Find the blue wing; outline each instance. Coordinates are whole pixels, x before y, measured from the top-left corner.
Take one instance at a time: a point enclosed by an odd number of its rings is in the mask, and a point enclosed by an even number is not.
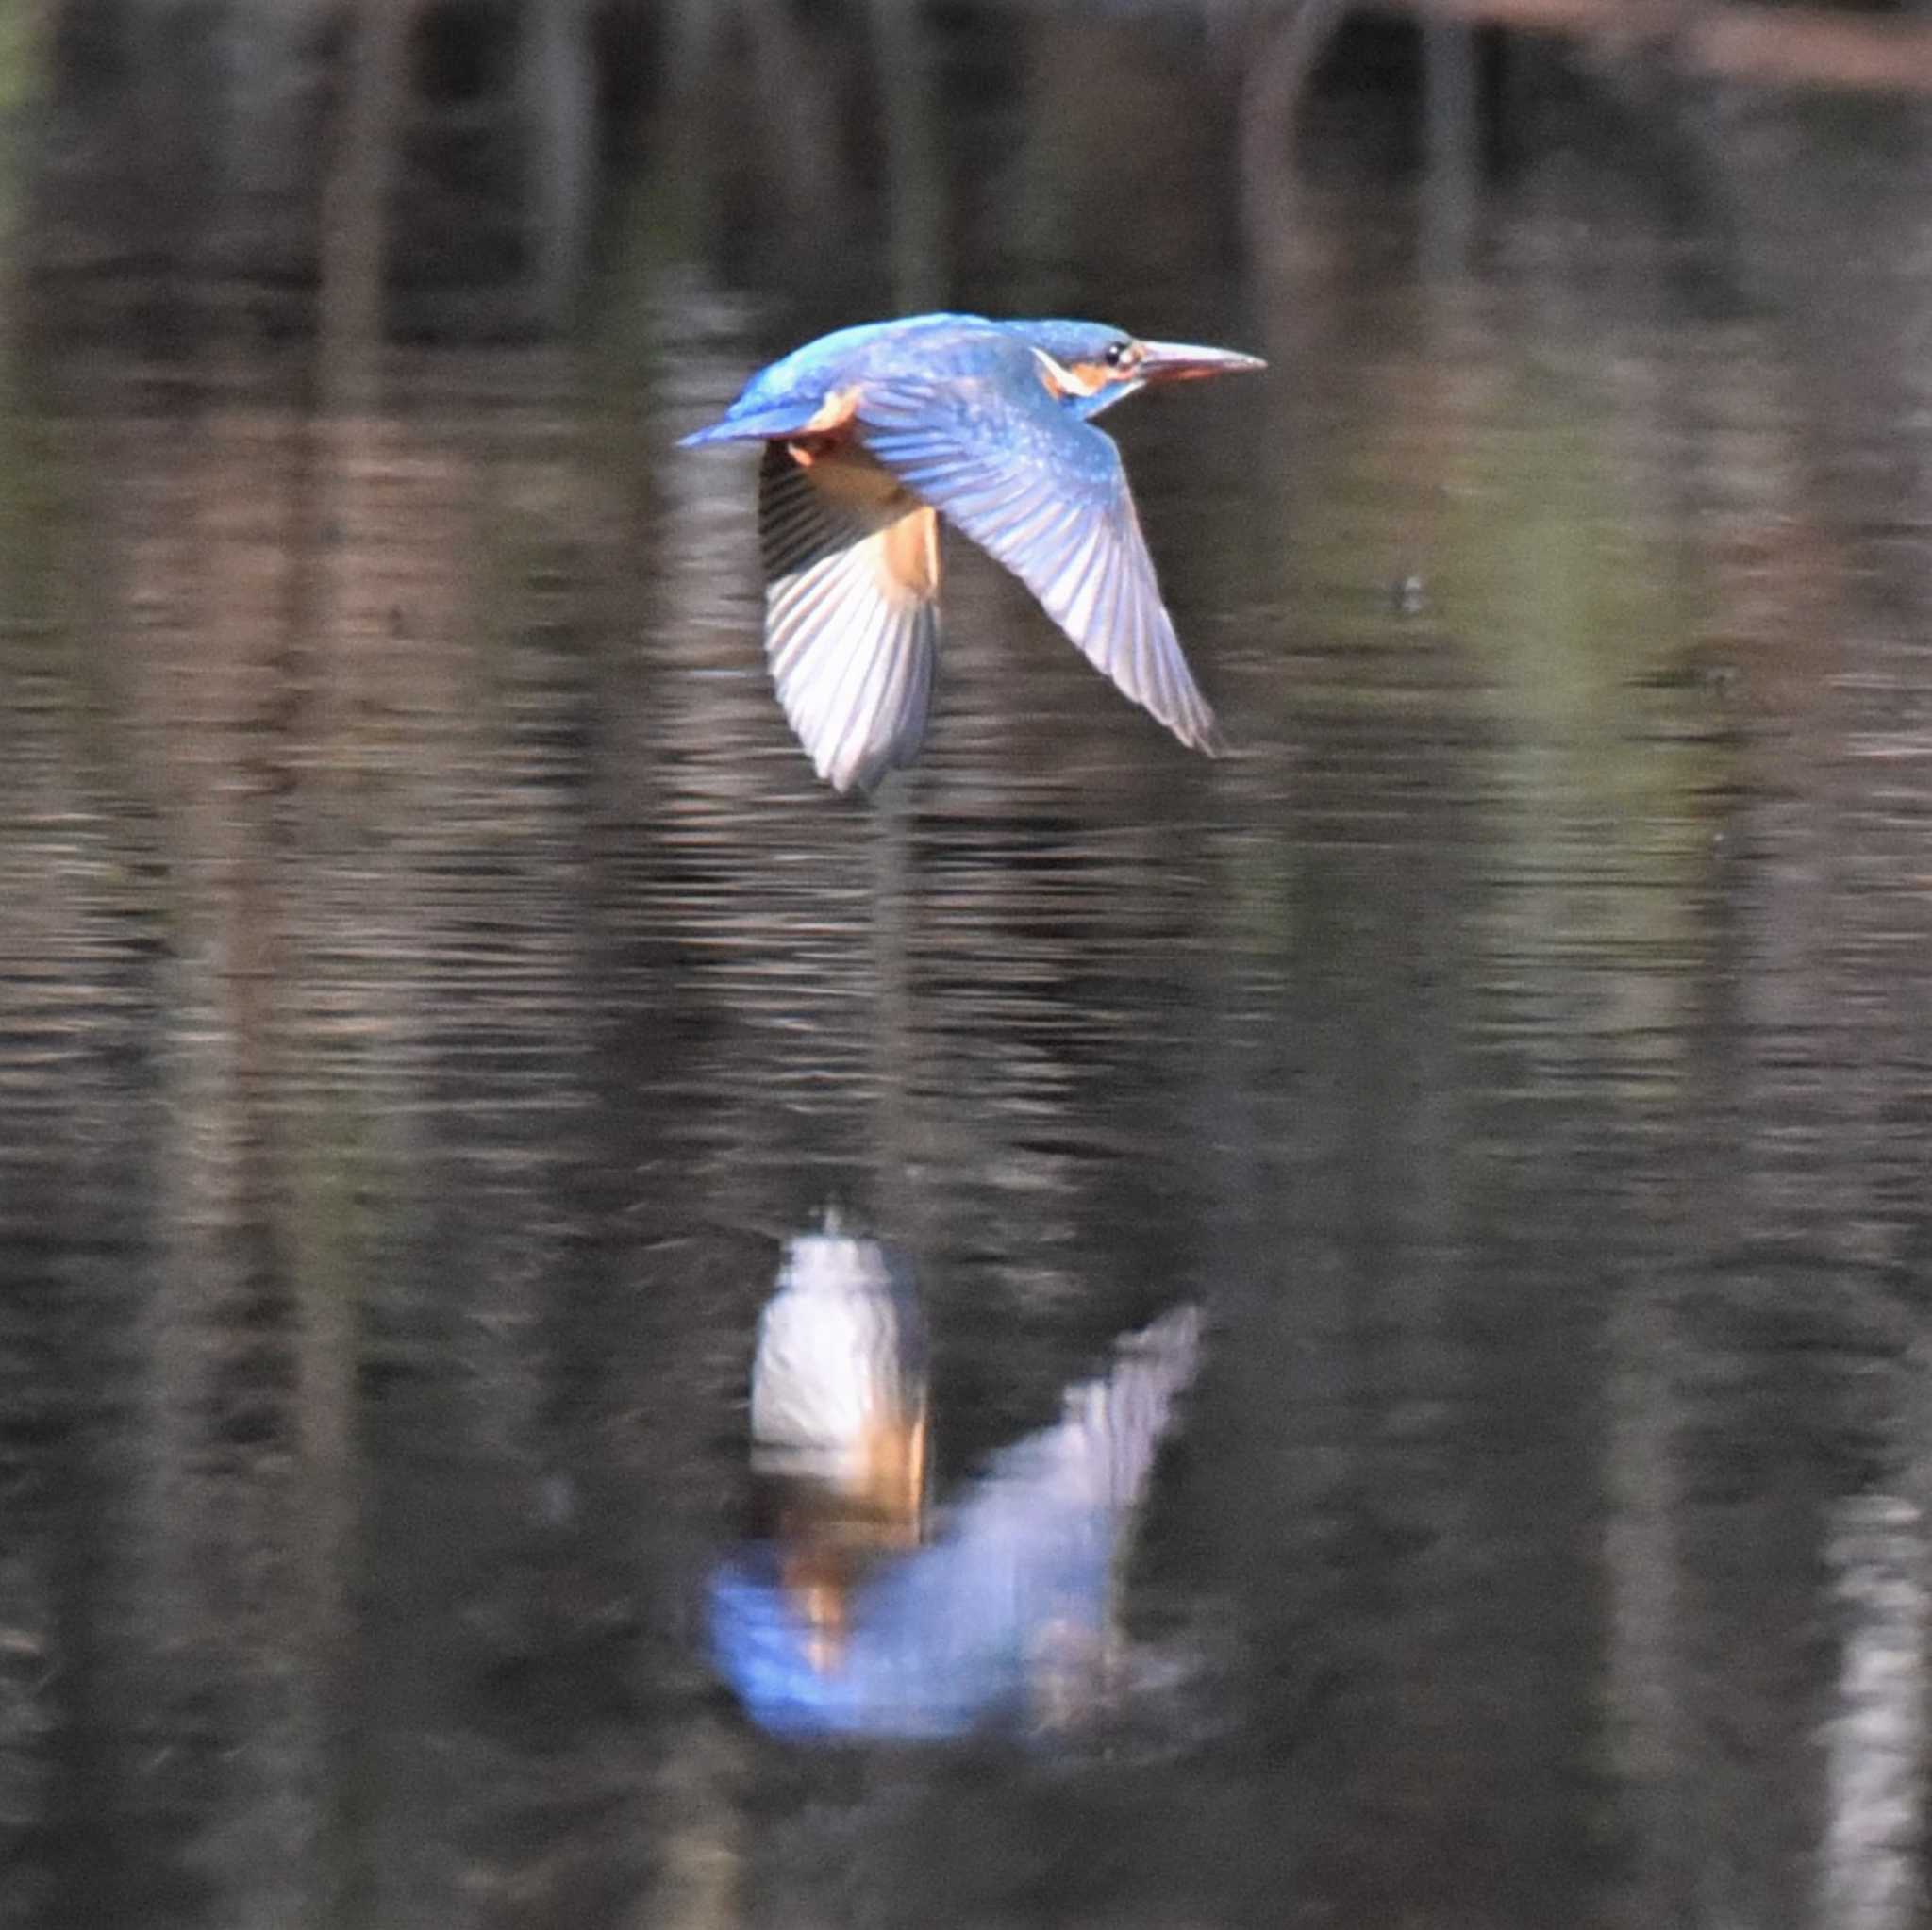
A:
[[[1211,752],[1220,747],[1213,713],[1193,681],[1159,591],[1117,448],[1107,435],[1082,422],[1049,392],[1024,344],[1011,345],[1022,363],[929,383],[910,376],[865,383],[858,398],[854,427],[862,445],[918,497],[937,508],[1024,582],[1089,660],[1189,745]]]
[[[819,774],[838,790],[869,789],[891,768],[911,762],[924,735],[937,652],[939,564],[935,518],[860,449],[834,444],[805,461],[786,442],[768,443],[759,480],[759,521],[766,583],[766,652],[781,706]]]

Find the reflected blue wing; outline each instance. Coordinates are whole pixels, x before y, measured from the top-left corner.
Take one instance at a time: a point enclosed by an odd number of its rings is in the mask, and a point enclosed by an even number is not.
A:
[[[767,446],[760,474],[759,522],[766,586],[766,651],[780,704],[820,775],[840,790],[872,788],[890,769],[911,762],[924,738],[933,682],[938,636],[938,557],[932,515],[858,450],[832,451],[807,466],[781,441]]]
[[[1213,713],[1195,684],[1163,604],[1117,448],[1107,435],[1082,422],[1053,398],[1029,360],[1012,369],[930,384],[911,379],[867,384],[858,403],[856,427],[862,444],[921,499],[933,506],[1023,581],[1089,660],[1189,745],[1212,753],[1220,747]]]

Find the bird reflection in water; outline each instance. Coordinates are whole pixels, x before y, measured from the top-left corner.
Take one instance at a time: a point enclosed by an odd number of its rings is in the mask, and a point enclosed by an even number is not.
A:
[[[877,1242],[851,1237],[833,1223],[791,1243],[760,1327],[752,1385],[752,1455],[760,1532],[716,1571],[709,1599],[712,1657],[754,1720],[781,1736],[945,1738],[990,1726],[1053,1727],[1072,1720],[1102,1694],[1120,1644],[1113,1623],[1114,1582],[1158,1448],[1198,1358],[1200,1315],[1185,1306],[1117,1342],[1106,1371],[1068,1389],[1060,1421],[1000,1452],[968,1490],[926,1524],[926,1343],[909,1275]]]

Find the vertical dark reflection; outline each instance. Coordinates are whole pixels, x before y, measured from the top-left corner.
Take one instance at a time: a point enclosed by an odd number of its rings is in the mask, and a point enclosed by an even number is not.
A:
[[[129,1922],[137,1906],[183,1912],[197,1894],[178,1854],[192,1819],[192,1797],[161,1789],[152,1772],[158,1751],[172,1746],[167,1654],[149,1615],[155,1576],[137,1541],[146,1498],[137,1441],[142,1402],[139,1333],[155,1282],[155,1254],[143,1237],[142,1208],[155,1183],[144,1143],[155,1081],[138,1039],[142,1013],[153,1007],[151,936],[135,906],[85,881],[112,872],[115,857],[106,843],[83,834],[61,875],[8,869],[7,1106],[18,1135],[9,1145],[4,1190],[8,1289],[6,1299],[8,1716],[5,1742],[9,1920],[42,1922],[72,1906],[103,1922]],[[15,666],[8,818],[80,821],[86,807],[60,772],[47,680]],[[129,1075],[143,1100],[124,1102]]]
[[[1475,216],[1475,202],[1480,184],[1480,150],[1478,71],[1474,30],[1450,21],[1425,21],[1421,28],[1425,76],[1426,124],[1425,188],[1423,208],[1424,268],[1434,277],[1454,277],[1463,271]]]

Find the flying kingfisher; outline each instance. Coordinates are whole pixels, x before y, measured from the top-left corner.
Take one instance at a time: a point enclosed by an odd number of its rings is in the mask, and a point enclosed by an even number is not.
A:
[[[759,522],[766,589],[765,650],[782,707],[820,775],[841,791],[868,789],[916,756],[924,732],[938,646],[941,513],[1020,578],[1086,657],[1187,744],[1212,754],[1218,742],[1213,714],[1193,681],[1162,601],[1116,446],[1091,418],[1144,386],[1264,367],[1258,358],[1233,351],[1141,340],[1108,324],[1068,320],[998,321],[944,312],[840,330],[810,342],[755,375],[722,420],[683,439],[683,445],[760,441]]]

